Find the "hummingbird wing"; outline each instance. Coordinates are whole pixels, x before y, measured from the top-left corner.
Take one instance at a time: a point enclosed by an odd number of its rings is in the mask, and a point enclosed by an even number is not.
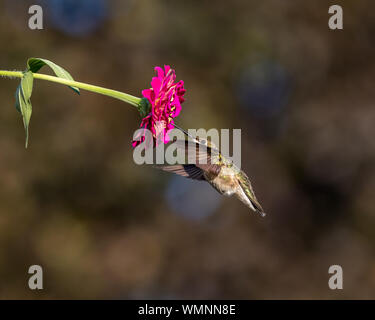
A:
[[[188,163],[192,163],[195,164],[203,170],[207,172],[212,178],[216,177],[220,172],[221,168],[224,163],[224,158],[219,150],[212,142],[209,144],[207,140],[198,138],[193,136],[175,124],[174,125],[175,127],[183,132],[187,137],[192,139],[192,141],[186,140],[179,140],[175,141],[177,147],[184,148],[188,161]]]
[[[198,163],[207,164],[211,162],[211,158],[210,151],[208,147],[192,141],[186,140],[176,140],[175,143],[177,147],[184,150],[187,161],[190,164],[196,164]]]
[[[205,180],[203,170],[192,164],[189,164],[185,165],[178,165],[156,166],[155,168],[161,169],[161,170],[174,173],[184,177],[199,180]]]
[[[222,164],[222,157],[219,151],[215,148],[213,148],[204,144],[191,141],[187,140],[177,140],[175,142],[177,147],[183,149],[185,153],[188,164],[196,164],[197,166],[202,165],[207,165],[205,164],[213,165]]]
[[[212,178],[216,177],[220,172],[221,166],[212,163],[211,152],[209,147],[190,141],[186,140],[178,140],[174,142],[177,147],[183,149],[185,153],[187,162],[186,164],[167,165],[155,166],[155,168],[174,173],[184,177],[199,180],[206,180],[205,174]]]
[[[201,169],[209,179],[213,179],[220,173],[221,167],[219,159],[219,152],[212,148],[198,143],[186,140],[177,140],[176,143],[177,147],[184,148],[188,163],[190,164],[194,164],[196,167]]]

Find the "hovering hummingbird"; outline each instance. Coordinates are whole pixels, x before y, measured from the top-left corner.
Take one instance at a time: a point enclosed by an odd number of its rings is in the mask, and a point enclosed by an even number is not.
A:
[[[211,142],[204,139],[194,137],[174,124],[174,126],[181,131],[193,140],[178,140],[174,142],[178,148],[184,148],[186,154],[188,159],[188,164],[164,165],[155,167],[166,171],[171,172],[187,178],[206,181],[221,194],[227,196],[236,195],[238,199],[251,209],[264,217],[265,213],[262,208],[255,195],[249,179],[245,172],[241,170],[231,161],[224,157],[215,145]]]

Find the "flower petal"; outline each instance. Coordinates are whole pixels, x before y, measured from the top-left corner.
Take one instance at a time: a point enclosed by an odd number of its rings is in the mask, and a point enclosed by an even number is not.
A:
[[[174,123],[173,119],[179,115],[181,111],[181,105],[184,101],[184,93],[185,95],[184,83],[182,80],[176,83],[175,82],[176,78],[175,71],[168,65],[164,65],[164,69],[155,66],[155,71],[158,75],[152,78],[151,84],[151,88],[142,91],[142,95],[147,98],[151,105],[151,112],[141,121],[141,126],[150,130],[151,131],[157,146],[160,142],[166,143],[170,141],[168,134],[174,127]]]

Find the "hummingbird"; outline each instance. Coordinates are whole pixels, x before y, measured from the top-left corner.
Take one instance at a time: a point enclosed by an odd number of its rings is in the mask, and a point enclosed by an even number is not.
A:
[[[244,171],[239,169],[232,161],[223,156],[219,149],[210,141],[198,137],[194,137],[176,125],[173,125],[187,136],[193,140],[178,140],[174,142],[178,148],[183,148],[187,157],[188,164],[164,165],[155,166],[156,168],[182,176],[187,178],[204,181],[208,182],[211,186],[221,194],[225,196],[230,196],[234,195],[249,208],[264,217],[266,215],[262,207],[256,197],[249,178]]]

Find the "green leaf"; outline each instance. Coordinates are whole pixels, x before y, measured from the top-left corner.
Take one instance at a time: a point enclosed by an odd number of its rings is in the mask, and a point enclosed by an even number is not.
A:
[[[142,118],[146,117],[150,112],[151,111],[151,107],[150,103],[147,98],[141,98],[139,103],[138,106],[138,110]]]
[[[25,72],[23,77],[21,80],[22,91],[24,98],[26,101],[30,100],[33,88],[33,76],[32,72],[28,71],[29,72]]]
[[[27,62],[27,66],[30,71],[34,72],[34,73],[38,71],[45,65],[49,66],[54,72],[57,77],[69,80],[74,80],[73,78],[66,70],[59,66],[49,60],[40,58],[29,58]],[[79,94],[80,92],[79,88],[71,86],[68,86],[72,89],[77,93]]]
[[[16,91],[16,108],[21,114],[23,118],[23,122],[25,130],[26,136],[26,140],[25,145],[26,149],[28,145],[29,131],[29,125],[31,117],[32,112],[31,97],[33,85],[33,75],[31,71],[26,71],[22,77],[21,82]]]

